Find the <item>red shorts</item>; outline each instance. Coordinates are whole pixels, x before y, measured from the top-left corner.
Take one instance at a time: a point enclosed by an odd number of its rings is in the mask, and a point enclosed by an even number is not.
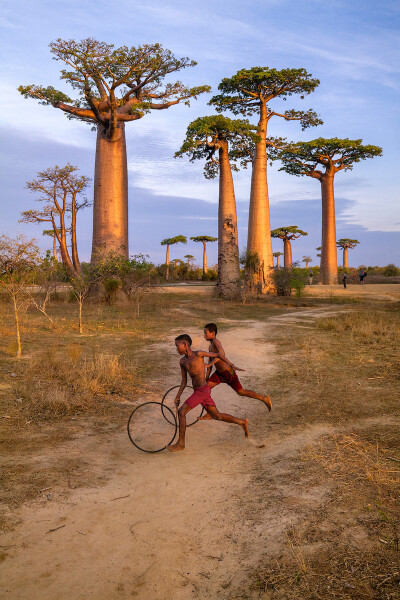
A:
[[[207,385],[195,388],[194,392],[185,402],[189,407],[194,408],[200,404],[205,408],[212,406],[216,406],[211,396],[210,391],[210,387]]]
[[[232,375],[227,369],[222,372],[216,371],[208,380],[209,382],[213,382],[217,384],[224,383],[228,384],[231,387],[237,392],[241,390],[243,387],[240,382],[238,377],[235,372]]]

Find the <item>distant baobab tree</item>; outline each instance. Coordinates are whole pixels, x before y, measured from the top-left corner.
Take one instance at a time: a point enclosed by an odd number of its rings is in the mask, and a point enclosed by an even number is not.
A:
[[[169,249],[171,245],[174,245],[178,243],[182,243],[186,244],[187,240],[186,236],[180,235],[171,238],[167,238],[161,241],[161,245],[165,245],[167,246],[166,251],[166,280],[168,280],[169,276],[169,266],[170,262],[169,255]]]
[[[296,226],[288,226],[275,229],[270,233],[273,238],[279,238],[283,240],[284,248],[284,268],[291,269],[292,267],[292,257],[291,240],[299,238],[301,236],[306,236],[309,234],[303,231]]]
[[[321,252],[320,254],[321,248],[322,247],[316,247],[317,252],[320,252],[318,253],[317,253],[317,257],[321,257]]]
[[[334,177],[337,172],[343,170],[352,170],[354,163],[367,159],[382,155],[382,148],[371,145],[363,145],[361,140],[354,140],[333,138],[329,139],[319,138],[308,142],[289,143],[277,153],[276,157],[282,161],[283,165],[280,169],[297,176],[307,176],[320,180],[322,196],[322,240],[321,263],[321,283],[327,285],[337,283],[337,258],[334,189]]]
[[[58,39],[50,44],[50,51],[54,59],[65,63],[66,69],[61,70],[61,79],[67,81],[77,93],[75,100],[51,86],[29,85],[17,88],[24,97],[37,99],[41,103],[64,111],[69,119],[77,119],[93,126],[97,131],[94,190],[92,261],[99,259],[101,254],[115,253],[129,258],[128,237],[128,184],[125,136],[125,124],[140,119],[154,110],[164,110],[182,102],[188,105],[191,99],[211,89],[206,85],[188,88],[179,81],[163,83],[165,78],[197,63],[186,57],[178,59],[170,51],[158,43],[116,48],[112,45],[90,38],[79,41]]]
[[[247,120],[232,120],[221,115],[216,115],[207,117],[201,117],[190,123],[187,129],[186,137],[179,151],[174,156],[179,157],[187,155],[191,163],[199,159],[205,159],[204,174],[207,179],[212,179],[219,175],[218,243],[218,277],[217,288],[220,296],[230,297],[238,294],[240,275],[236,204],[232,174],[232,170],[238,171],[240,166],[246,168],[252,156],[256,135],[256,127],[251,125]]]
[[[349,264],[348,263],[348,249],[352,249],[356,247],[360,242],[357,240],[345,238],[342,238],[337,241],[337,247],[342,249],[343,251],[343,266],[344,268],[348,268]]]
[[[52,237],[53,239],[53,258],[57,261],[58,261],[57,248],[57,237],[55,232],[53,228],[48,230],[44,230],[41,235]]]
[[[90,205],[86,197],[82,197],[88,186],[91,179],[83,175],[79,176],[74,173],[80,169],[68,163],[65,167],[56,166],[37,173],[37,178],[26,183],[26,189],[39,195],[35,200],[42,203],[41,209],[23,211],[21,221],[25,223],[40,223],[44,222],[51,223],[56,238],[59,245],[62,261],[70,276],[79,274],[81,270],[78,254],[77,243],[77,212]],[[71,250],[71,257],[68,248],[67,234],[70,234]]]
[[[206,244],[209,242],[214,242],[218,240],[219,239],[215,237],[205,236],[196,236],[189,238],[193,241],[198,242],[202,242],[203,244],[203,274],[207,274],[207,263]]]
[[[284,254],[281,252],[275,252],[274,251],[273,256],[276,257],[277,262],[276,266],[279,271],[280,268],[280,258],[278,258]]]
[[[192,268],[193,262],[195,258],[193,255],[188,254],[183,257],[187,259],[187,264],[190,270]]]
[[[307,256],[303,256],[302,261],[306,263],[306,267],[304,268],[308,269],[308,266],[311,261],[312,263],[312,257]]]
[[[258,139],[255,145],[253,158],[249,214],[247,252],[248,257],[256,257],[260,265],[258,272],[252,272],[247,268],[247,279],[253,279],[253,284],[264,293],[272,291],[275,287],[272,275],[273,257],[270,227],[270,215],[267,178],[267,156],[270,143],[267,137],[267,128],[271,119],[275,117],[283,118],[287,121],[295,120],[300,122],[303,129],[323,123],[313,110],[301,111],[290,109],[280,113],[269,107],[271,101],[278,99],[287,100],[288,96],[299,95],[301,99],[315,90],[320,82],[304,69],[285,69],[279,70],[267,67],[254,67],[240,70],[232,77],[223,79],[218,88],[221,93],[213,97],[210,102],[219,113],[228,109],[236,115],[250,116],[258,115]]]

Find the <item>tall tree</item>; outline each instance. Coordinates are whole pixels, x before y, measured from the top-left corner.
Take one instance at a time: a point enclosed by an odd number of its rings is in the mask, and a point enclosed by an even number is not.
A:
[[[329,139],[319,138],[308,142],[289,143],[286,147],[277,152],[276,156],[284,163],[281,169],[294,176],[308,176],[320,181],[322,198],[322,235],[321,258],[321,283],[327,285],[337,283],[337,258],[335,208],[334,195],[334,178],[337,172],[343,170],[352,170],[354,163],[370,158],[382,155],[382,148],[371,145],[363,145],[361,140],[354,140],[333,138]]]
[[[249,256],[257,255],[261,268],[258,273],[247,272],[247,278],[258,279],[258,283],[264,293],[273,291],[274,285],[272,276],[273,258],[270,230],[270,216],[267,177],[267,151],[271,143],[267,137],[268,122],[274,117],[284,118],[286,121],[299,120],[303,129],[323,123],[312,110],[300,111],[292,109],[282,112],[278,112],[270,108],[270,102],[277,98],[284,100],[296,93],[302,98],[312,92],[319,84],[319,80],[314,78],[303,69],[271,69],[267,67],[254,67],[240,70],[233,77],[223,79],[218,88],[222,93],[213,97],[210,102],[219,111],[230,110],[236,115],[241,114],[247,116],[258,114],[258,132],[259,138],[255,145],[253,160],[250,200],[248,234],[247,251]]]
[[[342,238],[337,241],[337,247],[342,249],[343,251],[343,267],[347,269],[349,265],[348,260],[348,249],[352,249],[356,247],[360,242],[358,240],[345,238]]]
[[[202,242],[203,244],[203,274],[207,274],[207,263],[206,244],[209,242],[214,242],[218,240],[218,238],[209,236],[197,236],[189,238],[193,241],[198,242]]]
[[[306,269],[308,269],[308,266],[311,261],[312,263],[312,257],[308,256],[303,256],[302,261],[306,263]]]
[[[35,85],[21,86],[17,89],[26,98],[37,98],[41,104],[50,105],[65,112],[69,119],[76,119],[91,124],[97,131],[94,189],[92,260],[104,253],[116,252],[128,257],[128,190],[125,123],[140,119],[152,110],[164,110],[181,102],[188,103],[202,93],[210,90],[209,86],[187,88],[179,81],[163,84],[164,78],[187,67],[195,66],[196,62],[185,57],[178,59],[160,44],[146,44],[139,46],[114,48],[114,45],[88,38],[81,41],[59,39],[49,45],[55,60],[63,62],[67,67],[61,70],[61,79],[69,83],[77,95],[75,100],[51,86],[46,87]]]
[[[170,262],[169,255],[169,249],[171,245],[174,245],[178,243],[182,243],[186,244],[187,240],[186,236],[180,235],[171,238],[167,238],[161,241],[161,245],[165,245],[167,246],[166,251],[166,280],[168,280],[169,276],[169,266]]]
[[[309,234],[300,229],[296,226],[288,226],[275,229],[270,233],[273,238],[279,238],[283,240],[284,248],[284,268],[291,269],[292,267],[292,257],[291,240],[299,238],[301,236],[306,236]]]
[[[277,263],[276,266],[279,271],[280,268],[280,258],[278,258],[284,254],[281,252],[275,252],[274,251],[273,256],[277,258],[276,259]]]
[[[237,294],[239,290],[240,269],[239,260],[237,221],[236,205],[232,171],[238,171],[240,166],[246,168],[252,154],[257,137],[255,128],[246,120],[232,120],[221,115],[215,115],[196,119],[188,126],[185,139],[180,149],[174,156],[188,155],[191,162],[200,159],[205,160],[204,175],[209,180],[219,175],[218,241],[218,279],[217,286],[219,295],[229,297]]]
[[[59,245],[62,261],[70,275],[75,275],[81,271],[78,255],[76,230],[77,224],[77,212],[90,205],[87,198],[81,196],[85,191],[91,179],[83,175],[79,176],[74,173],[79,169],[69,164],[64,167],[56,166],[37,173],[37,178],[26,183],[26,188],[39,196],[35,200],[42,203],[42,209],[23,211],[21,222],[29,222],[38,223],[47,222],[51,224]],[[70,235],[72,260],[69,253],[67,237],[68,232]]]
[[[195,258],[193,255],[188,254],[183,257],[187,259],[187,264],[189,269],[191,269],[192,268],[193,262]]]

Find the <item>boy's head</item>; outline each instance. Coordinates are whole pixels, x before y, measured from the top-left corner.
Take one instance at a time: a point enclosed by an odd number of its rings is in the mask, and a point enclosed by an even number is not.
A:
[[[218,330],[217,329],[217,325],[214,323],[209,323],[204,326],[204,338],[208,341],[215,339]]]
[[[191,347],[192,343],[192,341],[191,337],[187,334],[181,334],[175,338],[175,343],[177,350],[178,353],[182,355],[186,353],[187,349]]]

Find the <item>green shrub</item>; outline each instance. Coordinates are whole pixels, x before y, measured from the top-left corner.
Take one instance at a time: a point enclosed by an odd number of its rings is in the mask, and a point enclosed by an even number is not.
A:
[[[383,275],[387,277],[396,276],[400,274],[400,269],[395,265],[391,263],[386,266],[383,271]]]

